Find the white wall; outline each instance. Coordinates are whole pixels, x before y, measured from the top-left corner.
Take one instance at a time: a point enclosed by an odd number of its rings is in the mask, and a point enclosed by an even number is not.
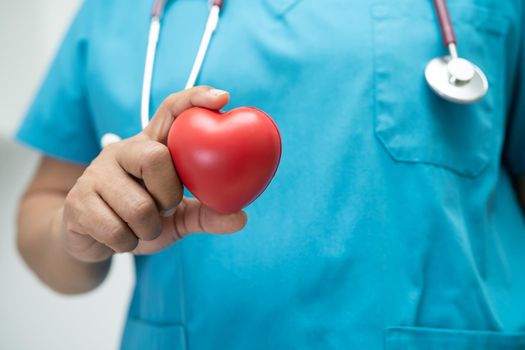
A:
[[[117,349],[133,280],[131,257],[126,255],[116,257],[109,278],[101,288],[89,294],[76,297],[64,297],[49,290],[32,275],[17,254],[15,244],[15,225],[16,202],[36,163],[38,155],[11,142],[12,135],[36,90],[67,26],[80,2],[76,0],[0,0],[0,195],[0,349],[14,349],[18,350],[47,349],[59,350],[64,349]]]

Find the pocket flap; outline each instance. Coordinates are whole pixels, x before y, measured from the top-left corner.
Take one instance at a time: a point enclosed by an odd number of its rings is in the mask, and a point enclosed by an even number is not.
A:
[[[446,54],[431,2],[424,1],[404,6],[388,4],[378,4],[372,7],[374,56],[375,116],[375,132],[378,139],[392,159],[401,162],[437,166],[471,178],[478,177],[486,168],[499,162],[499,150],[504,132],[502,128],[505,118],[505,82],[504,71],[507,20],[497,13],[488,18],[488,11],[472,5],[450,6],[451,13],[460,45],[461,54],[482,69],[487,76],[490,86],[487,95],[475,104],[455,104],[438,97],[429,87],[425,79],[425,69],[431,59]]]

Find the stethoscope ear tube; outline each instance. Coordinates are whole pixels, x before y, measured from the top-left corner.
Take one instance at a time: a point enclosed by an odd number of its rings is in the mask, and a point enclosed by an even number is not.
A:
[[[472,103],[482,98],[488,89],[488,82],[482,70],[465,59],[459,57],[456,46],[457,42],[452,22],[449,13],[446,0],[432,0],[437,14],[444,43],[449,51],[449,56],[437,58],[430,61],[425,72],[425,76],[430,87],[440,96],[450,101],[458,103]],[[160,32],[162,15],[166,4],[166,0],[155,0],[152,8],[142,87],[140,115],[142,130],[146,127],[149,122],[151,89],[152,85],[152,78]],[[219,22],[220,12],[223,5],[223,0],[210,0],[210,12],[192,68],[185,86],[186,90],[194,86],[199,74],[214,32]],[[102,148],[121,139],[117,135],[108,133],[103,136],[101,140]]]
[[[191,88],[194,86],[202,67],[203,62],[206,56],[206,54],[214,32],[218,24],[220,15],[220,9],[222,5],[222,1],[218,0],[214,0],[212,4],[207,21],[204,32],[203,33],[198,51],[194,60],[194,63],[186,84],[185,89]],[[220,5],[216,5],[215,2],[220,3]]]
[[[154,67],[155,63],[157,47],[160,35],[161,19],[165,6],[167,0],[156,0],[153,5],[151,15],[151,19],[148,38],[141,94],[140,114],[141,126],[142,130],[149,124],[150,111],[150,100]],[[219,21],[220,15],[220,11],[223,5],[223,0],[210,0],[211,7],[205,29],[203,33],[199,48],[194,61],[192,68],[184,89],[188,89],[194,86],[202,67],[211,39]],[[101,146],[104,147],[110,144],[121,140],[119,136],[111,133],[106,133],[101,139]]]
[[[164,10],[166,2],[166,0],[155,0],[152,10],[151,16],[152,18],[156,17],[160,18]]]
[[[153,8],[145,62],[141,101],[141,126],[143,130],[149,122],[150,110],[150,101],[152,82],[152,78],[156,55],[157,46],[160,34],[161,22],[161,17],[165,4],[165,0],[157,0]],[[200,72],[213,34],[218,24],[220,15],[220,11],[223,1],[221,0],[214,0],[210,2],[211,6],[207,22],[202,37],[200,45],[187,81],[184,89],[188,89],[194,86]]]
[[[149,109],[153,70],[156,56],[156,52],[160,31],[160,16],[156,16],[151,19],[148,41],[145,61],[141,99],[141,126],[143,130],[149,122]]]

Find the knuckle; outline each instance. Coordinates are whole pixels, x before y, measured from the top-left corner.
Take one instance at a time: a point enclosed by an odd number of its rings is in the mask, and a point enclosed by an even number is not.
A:
[[[162,102],[162,106],[164,107],[168,107],[172,105],[177,102],[181,97],[181,93],[179,92],[175,92],[177,93],[172,93]]]
[[[91,187],[91,181],[93,173],[94,172],[93,167],[88,167],[84,172],[77,180],[75,184],[75,185],[70,192],[74,192],[75,195],[79,194],[84,191]]]
[[[144,221],[148,219],[153,215],[157,215],[157,208],[155,204],[151,199],[147,198],[142,198],[135,200],[131,207],[132,207],[133,217],[137,218],[138,221]]]
[[[67,217],[74,217],[78,218],[86,214],[87,210],[85,203],[85,199],[90,195],[91,187],[90,181],[86,177],[85,175],[81,175],[77,180],[75,184],[67,194],[64,200],[64,215]]]
[[[117,158],[118,154],[124,150],[126,150],[130,140],[124,140],[118,142],[112,143],[104,147],[96,158],[92,162],[88,168],[89,169],[104,173],[103,169],[107,167],[108,163]]]
[[[172,93],[169,95],[163,100],[159,107],[159,111],[166,112],[170,112],[171,110],[171,106],[175,105],[179,99],[180,97],[180,93]]]
[[[161,231],[160,215],[158,211],[157,207],[155,203],[152,199],[142,199],[137,201],[133,205],[133,215],[132,213],[133,220],[132,227],[136,227],[140,231],[135,233],[142,239],[149,241],[155,239],[160,235]]]
[[[107,224],[107,226],[105,229],[106,243],[113,246],[113,245],[118,246],[126,243],[128,239],[128,233],[122,224],[116,223]]]
[[[82,213],[82,203],[83,203],[82,199],[83,197],[79,190],[74,186],[69,192],[65,198],[63,207],[64,209],[64,216],[67,217],[76,216],[77,213]]]
[[[94,160],[84,171],[82,175],[78,178],[76,183],[76,187],[83,190],[91,189],[96,182],[101,180],[99,179],[104,179],[104,173],[105,175],[104,169],[107,169],[107,167],[103,165],[101,160]]]
[[[164,145],[160,143],[156,142],[147,142],[143,149],[142,160],[143,166],[146,168],[153,168],[157,169],[162,167],[166,165],[171,159],[170,154],[168,148]]]

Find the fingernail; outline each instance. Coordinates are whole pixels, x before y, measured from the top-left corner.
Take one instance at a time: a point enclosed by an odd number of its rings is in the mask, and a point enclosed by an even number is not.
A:
[[[209,89],[209,94],[214,97],[218,97],[225,94],[228,94],[228,92],[224,90],[216,89],[211,89],[210,91]]]
[[[169,217],[173,216],[176,210],[176,207],[174,208],[161,211],[161,216],[165,217]]]

